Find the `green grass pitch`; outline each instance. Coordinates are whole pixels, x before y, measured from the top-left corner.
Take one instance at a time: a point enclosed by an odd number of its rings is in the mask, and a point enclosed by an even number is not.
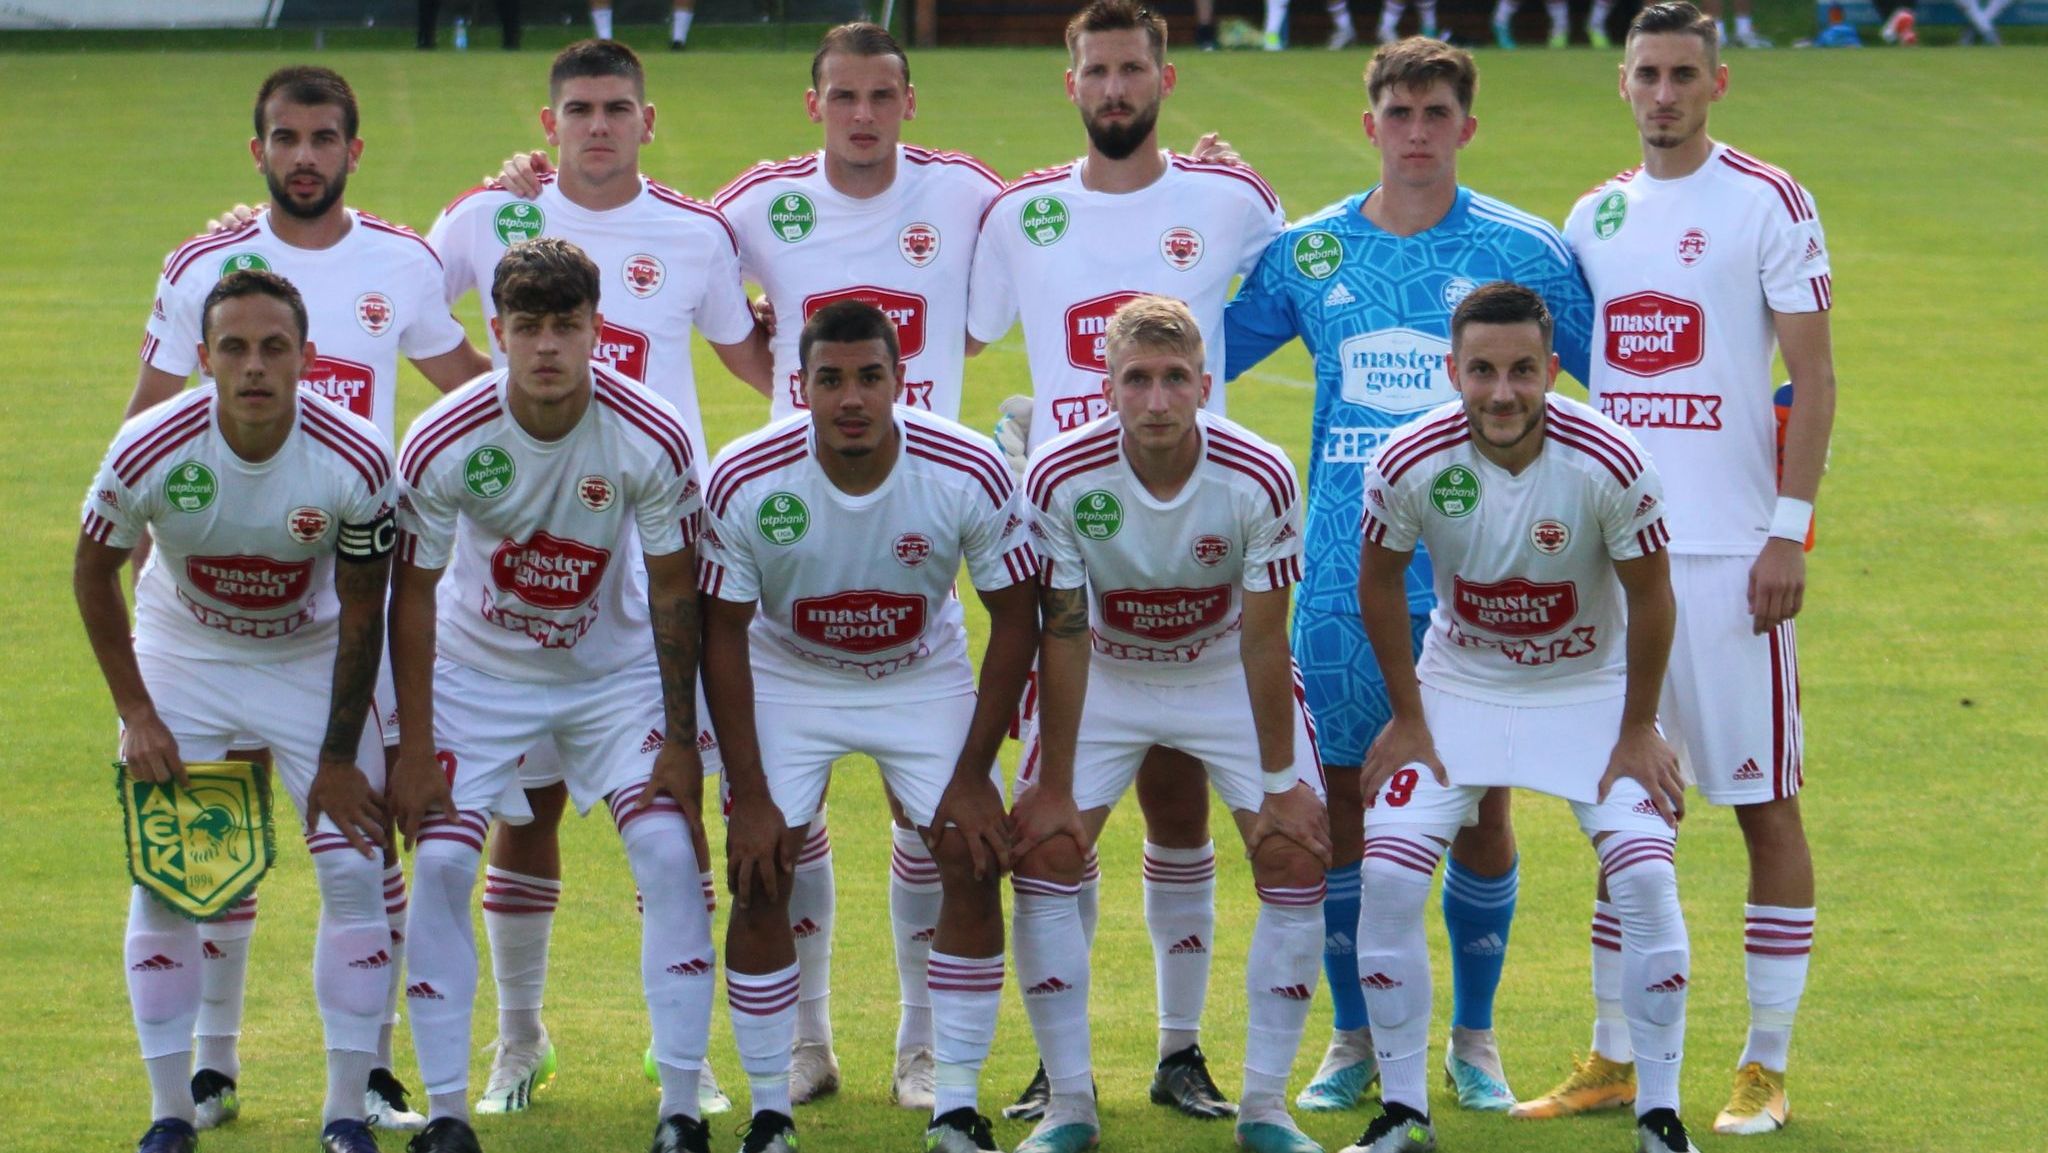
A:
[[[1803,631],[1809,779],[1805,803],[1820,876],[1819,946],[1796,1038],[1791,1129],[1754,1145],[1783,1151],[2048,1148],[2048,997],[2043,994],[2044,722],[2048,478],[2040,413],[2043,173],[2048,171],[2048,51],[2017,50],[1739,54],[1716,134],[1791,169],[1817,196],[1837,261],[1834,331],[1842,399]],[[0,949],[0,1146],[12,1151],[127,1148],[149,1119],[118,959],[126,889],[107,763],[114,718],[66,594],[80,496],[126,402],[157,262],[212,212],[263,193],[245,152],[250,94],[280,53],[0,53],[6,253],[0,262],[4,517],[0,580],[23,599],[0,637],[3,916]],[[644,1148],[655,1098],[638,1071],[645,1034],[630,880],[603,817],[567,824],[567,896],[559,915],[549,1013],[563,1072],[524,1117],[484,1119],[479,1132],[493,1150],[554,1151]],[[350,202],[424,230],[440,206],[512,150],[537,144],[544,55],[331,53],[364,98],[366,151]],[[1222,129],[1300,215],[1368,183],[1375,166],[1358,130],[1362,54],[1187,56],[1161,126],[1170,144]],[[832,794],[841,893],[834,1009],[846,1089],[799,1116],[808,1149],[918,1149],[923,1121],[886,1101],[896,997],[885,929],[886,821],[872,772],[848,766]],[[1478,137],[1463,159],[1466,182],[1554,220],[1595,180],[1635,163],[1635,137],[1600,53],[1485,53]],[[1517,801],[1525,876],[1498,1018],[1511,1078],[1525,1094],[1543,1091],[1586,1044],[1589,854],[1561,802]],[[322,1082],[309,976],[313,892],[304,851],[287,835],[254,948],[240,1123],[203,1139],[217,1153],[314,1147]],[[702,196],[751,162],[816,146],[800,104],[807,56],[794,53],[654,57],[650,91],[661,112],[647,171]],[[1094,1023],[1107,1149],[1224,1150],[1230,1128],[1180,1121],[1143,1102],[1152,1053],[1150,960],[1139,910],[1138,823],[1123,815],[1108,830]],[[973,151],[1009,175],[1075,156],[1082,140],[1051,51],[920,52],[914,142]],[[1696,957],[1685,1112],[1707,1151],[1737,1147],[1706,1132],[1742,1041],[1742,847],[1731,814],[1698,806],[1686,823],[1679,864]],[[1248,871],[1227,843],[1207,1047],[1234,1097],[1244,1022],[1242,972],[1253,907]],[[1633,1136],[1621,1117],[1526,1125],[1462,1113],[1436,1098],[1444,1149],[1624,1150]],[[1297,345],[1231,390],[1231,413],[1306,459],[1308,369]],[[1027,380],[1015,333],[971,365],[966,410],[978,425]],[[1010,992],[984,1088],[991,1113],[1031,1072],[1030,1034]],[[698,367],[714,441],[758,423],[763,406],[703,354]],[[721,1003],[712,1053],[727,1086],[743,1089]],[[1319,1057],[1328,1006],[1320,996],[1295,1074],[1297,1088]],[[1333,1149],[1363,1127],[1361,1114],[1304,1120]],[[1432,911],[1441,1022],[1449,1003],[1440,925]],[[402,403],[409,420],[429,391],[408,368]],[[476,1042],[490,1040],[493,1008],[486,977]]]

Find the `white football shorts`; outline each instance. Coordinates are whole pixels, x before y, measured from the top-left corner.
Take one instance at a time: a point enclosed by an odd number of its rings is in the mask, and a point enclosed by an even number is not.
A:
[[[1673,555],[1670,572],[1678,607],[1677,625],[1660,706],[1660,721],[1679,755],[1682,770],[1708,802],[1724,805],[1757,804],[1796,795],[1803,785],[1803,727],[1800,709],[1795,624],[1787,621],[1762,636],[1753,634],[1747,594],[1751,557]]]
[[[518,768],[520,757],[539,744],[558,750],[562,776],[579,814],[619,788],[645,781],[664,742],[665,727],[659,670],[651,656],[647,661],[589,681],[554,684],[509,681],[445,659],[437,660],[434,672],[436,746],[443,771],[448,774],[458,810],[518,815],[527,813]]]

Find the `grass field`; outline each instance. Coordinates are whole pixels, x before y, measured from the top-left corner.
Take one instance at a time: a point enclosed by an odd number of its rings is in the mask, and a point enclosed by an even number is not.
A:
[[[2048,997],[2038,969],[2044,934],[2044,721],[2048,476],[2043,449],[2039,302],[2048,283],[2041,177],[2048,171],[2048,50],[1741,54],[1715,133],[1790,168],[1817,196],[1836,260],[1835,338],[1842,399],[1803,631],[1810,826],[1821,884],[1820,943],[1795,1045],[1794,1126],[1760,1147],[1803,1151],[2048,1149]],[[10,784],[0,848],[6,883],[0,949],[0,1149],[127,1149],[149,1118],[118,962],[126,895],[109,771],[113,717],[67,593],[79,498],[125,404],[157,262],[210,212],[263,193],[245,153],[250,94],[282,54],[0,54],[10,125],[0,136],[8,237],[0,278],[5,547],[0,580],[24,599],[0,640],[0,777]],[[645,1035],[631,884],[606,821],[570,822],[550,1013],[564,1071],[529,1114],[480,1126],[493,1150],[644,1149],[655,1098],[637,1070]],[[439,206],[512,150],[537,143],[545,57],[364,51],[333,56],[364,97],[366,151],[350,202],[425,229]],[[1172,144],[1220,128],[1301,214],[1360,187],[1373,170],[1357,128],[1362,54],[1189,56],[1162,124]],[[846,1090],[798,1117],[808,1149],[918,1149],[922,1120],[889,1108],[886,1085],[896,997],[884,930],[887,833],[873,773],[847,770],[832,794],[841,894],[835,1015]],[[1464,162],[1465,181],[1556,221],[1594,181],[1633,163],[1634,135],[1613,90],[1613,62],[1587,51],[1484,56],[1480,133]],[[1524,885],[1498,1020],[1513,1080],[1525,1094],[1545,1089],[1587,1040],[1586,920],[1592,860],[1561,802],[1518,802]],[[314,1147],[321,1080],[308,965],[314,898],[303,849],[285,836],[256,947],[244,1050],[243,1120],[203,1141],[221,1153]],[[702,196],[750,162],[816,146],[800,104],[806,56],[731,53],[655,59],[650,91],[661,112],[647,171]],[[1124,815],[1108,831],[1094,1024],[1107,1145],[1118,1150],[1225,1149],[1229,1128],[1178,1121],[1143,1102],[1152,1055],[1149,947],[1139,914],[1138,823]],[[1010,175],[1074,156],[1082,141],[1051,51],[920,53],[916,142],[973,151]],[[1741,966],[1743,849],[1730,813],[1699,808],[1687,821],[1679,865],[1695,951],[1686,1115],[1700,1134],[1721,1102],[1746,1021]],[[1242,961],[1253,906],[1247,868],[1228,851],[1207,1046],[1234,1097],[1243,1029]],[[1445,1149],[1616,1150],[1632,1147],[1620,1117],[1527,1126],[1462,1114],[1437,1100]],[[1306,460],[1309,371],[1297,345],[1232,391],[1232,413]],[[979,424],[1027,380],[1016,334],[971,365],[966,412]],[[704,355],[699,365],[710,437],[716,442],[758,423],[762,405]],[[986,1109],[1019,1087],[1032,1066],[1028,1029],[1011,994],[986,1083]],[[1363,1114],[1305,1121],[1333,1149],[1362,1127]],[[714,1026],[714,1060],[729,1086],[742,1086],[727,1027]],[[1318,1057],[1328,1006],[1319,999],[1295,1085]],[[407,369],[402,420],[425,405],[428,387]],[[487,977],[477,1041],[492,1036]],[[1440,927],[1438,1014],[1448,1013]]]

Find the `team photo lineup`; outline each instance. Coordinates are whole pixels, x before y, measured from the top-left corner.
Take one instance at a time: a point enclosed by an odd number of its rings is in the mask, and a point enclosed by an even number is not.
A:
[[[1709,134],[1729,77],[1714,19],[1683,0],[1646,5],[1611,54],[1641,163],[1589,184],[1560,227],[1459,182],[1456,158],[1476,132],[1474,57],[1433,37],[1387,39],[1364,68],[1360,125],[1379,166],[1365,190],[1304,214],[1214,131],[1163,140],[1158,113],[1177,83],[1164,19],[1132,0],[1091,0],[1066,25],[1066,95],[1084,127],[1079,159],[1007,179],[973,155],[912,145],[911,56],[878,24],[838,25],[817,46],[804,103],[823,146],[749,168],[700,201],[641,171],[657,122],[640,58],[609,38],[572,43],[548,66],[543,150],[517,152],[418,232],[350,206],[343,192],[363,153],[357,90],[329,67],[282,67],[253,92],[250,156],[270,192],[168,253],[149,308],[132,401],[86,493],[72,577],[79,617],[115,708],[132,877],[122,963],[146,1082],[124,1073],[111,1108],[138,1115],[138,1153],[189,1153],[240,1115],[244,1002],[264,868],[296,820],[319,894],[311,976],[326,1071],[321,1150],[517,1150],[522,1114],[562,1061],[543,1019],[565,812],[605,807],[636,891],[653,1153],[796,1153],[807,1106],[841,1087],[830,994],[834,919],[885,915],[837,902],[828,798],[836,761],[872,758],[888,804],[856,819],[890,844],[886,918],[901,1004],[887,1079],[905,1149],[1069,1153],[1120,1144],[1098,1107],[1090,990],[1147,977],[1097,955],[1104,826],[1128,796],[1143,823],[1143,903],[1158,1031],[1149,1100],[1254,1153],[1322,1153],[1301,1115],[1356,1112],[1348,1153],[1429,1153],[1438,1111],[1501,1112],[1520,1124],[1617,1110],[1601,1148],[1688,1153],[1696,1132],[1757,1137],[1788,1125],[1790,1044],[1815,932],[1796,634],[1835,411],[1830,253],[1813,197],[1790,174]],[[1591,1044],[1568,1068],[1506,1067],[1493,1020],[1520,878],[1515,792],[1562,798],[1589,844]],[[1742,955],[1748,1036],[1708,1042],[1733,1077],[1715,1112],[1679,1100],[1694,949],[1680,902],[1675,850],[1689,805],[1732,808],[1748,869],[1740,940],[1702,937],[1700,949]],[[1229,412],[1231,385],[1297,339],[1314,365],[1308,460]],[[1219,1085],[1201,1038],[1218,934],[1244,936],[1242,1082]],[[965,400],[978,353],[1019,331],[1031,390],[980,412]],[[1021,1003],[1039,1066],[1027,1085],[983,1084],[1005,999]],[[703,397],[747,387],[764,423],[722,447],[706,440]],[[1451,1029],[1435,1039],[1427,902],[1440,864]],[[1218,920],[1218,853],[1247,861],[1256,915]],[[442,394],[407,426],[399,419],[401,358]],[[498,1020],[474,1021],[485,952]],[[698,379],[693,331],[732,380]],[[739,1067],[711,1068],[713,1032],[729,1032]],[[456,315],[474,292],[488,340]]]

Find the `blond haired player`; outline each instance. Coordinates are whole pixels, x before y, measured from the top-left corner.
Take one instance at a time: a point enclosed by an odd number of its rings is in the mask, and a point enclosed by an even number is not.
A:
[[[1804,552],[1832,425],[1835,391],[1829,322],[1832,293],[1829,255],[1813,199],[1788,174],[1709,137],[1707,117],[1729,84],[1711,21],[1688,3],[1660,3],[1644,9],[1631,24],[1618,83],[1641,137],[1643,164],[1598,186],[1577,203],[1564,230],[1586,274],[1596,307],[1590,390],[1597,407],[1640,437],[1668,481],[1673,579],[1681,609],[1662,716],[1690,779],[1710,803],[1734,805],[1751,863],[1744,941],[1751,1024],[1728,1105],[1715,1120],[1716,1132],[1745,1135],[1779,1129],[1790,1115],[1784,1083],[1794,1016],[1805,985],[1814,928],[1814,876],[1800,811],[1803,739],[1794,623],[1806,590]],[[1629,1045],[1613,1019],[1618,983],[1611,910],[1601,894],[1593,917],[1595,1016],[1593,1053],[1556,1092],[1523,1106],[1529,1116],[1550,1116],[1625,1102],[1633,1089]],[[1783,355],[1793,390],[1780,473],[1775,462],[1773,343]]]
[[[307,361],[315,356],[303,300],[286,280],[261,270],[233,272],[212,284],[198,308],[198,362],[213,382],[151,407],[122,426],[88,495],[75,559],[74,588],[89,639],[122,720],[122,756],[135,780],[185,782],[184,760],[215,760],[252,742],[274,751],[276,773],[301,813],[322,903],[312,981],[325,1033],[328,1080],[322,1146],[326,1153],[376,1153],[363,1111],[394,970],[379,849],[385,838],[381,791],[385,769],[369,714],[382,645],[382,613],[392,538],[392,464],[389,448],[371,423],[325,403],[298,385]],[[137,1153],[189,1153],[197,1147],[193,1036],[203,999],[201,929],[136,886],[131,897],[124,966],[152,1100],[152,1123]],[[118,572],[146,531],[159,546],[137,581],[137,618],[131,635]]]
[[[1155,745],[1176,749],[1200,766],[1172,782],[1183,791],[1213,783],[1233,814],[1247,850],[1260,902],[1247,971],[1248,1037],[1236,1142],[1255,1153],[1320,1153],[1286,1112],[1285,1088],[1320,968],[1322,881],[1330,850],[1314,736],[1288,650],[1287,592],[1301,575],[1301,505],[1293,467],[1283,452],[1203,407],[1209,392],[1202,338],[1190,309],[1179,302],[1146,295],[1123,305],[1105,332],[1107,415],[1054,439],[1034,453],[1025,486],[1042,572],[1041,712],[1030,735],[1012,816],[1019,854],[1014,879],[1014,961],[1051,1090],[1043,1119],[1018,1153],[1076,1153],[1097,1144],[1099,1129],[1092,1086],[1088,1008],[1091,966],[1078,897],[1086,860],[1110,813]]]
[[[1519,786],[1566,798],[1599,857],[1601,881],[1613,892],[1621,935],[1627,1026],[1642,1057],[1636,1140],[1639,1153],[1695,1153],[1678,1115],[1689,949],[1672,860],[1684,792],[1675,754],[1656,729],[1658,697],[1675,619],[1658,474],[1627,433],[1583,404],[1550,394],[1559,368],[1550,313],[1538,293],[1497,281],[1474,290],[1453,313],[1448,368],[1459,399],[1418,417],[1385,443],[1366,476],[1359,586],[1361,614],[1392,705],[1392,718],[1368,752],[1363,788],[1368,798],[1358,957],[1382,1081],[1383,1111],[1344,1153],[1427,1153],[1436,1147],[1426,1094],[1432,983],[1422,916],[1431,876],[1459,827],[1473,821],[1489,786]],[[1437,598],[1419,661],[1411,649],[1406,571],[1419,543],[1428,546]]]

